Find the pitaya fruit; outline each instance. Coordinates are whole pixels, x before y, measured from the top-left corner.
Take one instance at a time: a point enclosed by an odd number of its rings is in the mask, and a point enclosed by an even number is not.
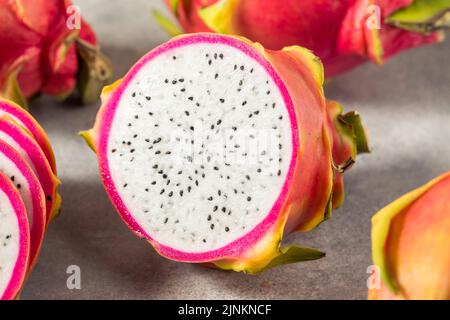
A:
[[[369,299],[401,299],[424,300],[422,299],[446,300],[450,299],[450,280],[449,276],[450,260],[450,173],[446,173],[423,186],[405,195],[378,212],[372,219],[372,253],[374,264],[380,268],[382,278],[380,287],[374,286],[369,289]]]
[[[4,115],[3,117],[0,117],[0,139],[7,143],[15,149],[33,170],[37,177],[38,177],[44,192],[46,200],[46,217],[47,224],[53,215],[52,213],[59,210],[59,201],[60,197],[57,191],[57,187],[60,183],[58,179],[52,170],[42,150],[31,135],[27,131],[17,124],[8,116]]]
[[[320,61],[309,51],[300,47],[288,47],[280,51],[270,51],[244,38],[205,33],[178,37],[148,53],[119,81],[104,90],[103,101],[94,128],[82,134],[97,154],[102,179],[109,196],[123,219],[137,235],[148,240],[162,256],[182,262],[207,263],[223,269],[255,273],[280,264],[320,258],[324,255],[318,250],[294,246],[279,247],[284,235],[296,230],[305,231],[310,230],[329,217],[332,209],[341,203],[343,191],[340,173],[354,161],[357,151],[367,151],[366,135],[357,113],[342,114],[340,106],[331,102],[327,105],[322,91],[323,71]]]
[[[90,26],[83,20],[76,15],[80,13],[73,10],[72,1],[66,0],[0,0],[0,15],[2,19],[0,26],[0,45],[2,49],[0,53],[0,96],[11,99],[24,106],[27,100],[41,92],[63,99],[72,93],[78,81],[78,85],[83,102],[88,103],[98,98],[101,88],[111,75],[111,69],[108,61],[100,51],[95,35]],[[81,19],[77,27],[77,18]],[[73,22],[73,28],[67,24]]]
[[[16,298],[21,288],[28,269],[28,260],[30,245],[29,229],[26,209],[22,199],[18,191],[9,178],[0,172],[0,270],[0,300],[11,300]]]
[[[383,0],[318,0],[310,1],[286,0],[282,1],[276,0],[167,0],[165,1],[180,23],[185,32],[215,32],[240,35],[261,43],[267,48],[277,50],[289,45],[300,45],[310,49],[321,58],[324,64],[327,77],[338,74],[366,61],[371,61],[381,64],[388,58],[403,50],[443,40],[443,33],[438,30],[450,26],[449,12],[450,8],[450,0],[399,0],[395,1]],[[162,26],[173,35],[182,32],[160,13],[156,12],[155,16]]]
[[[25,128],[33,137],[41,148],[45,155],[54,173],[57,174],[57,170],[54,156],[52,148],[48,137],[44,130],[34,118],[26,111],[18,105],[11,101],[0,98],[0,117],[6,115],[12,118],[16,122]]]
[[[39,181],[31,168],[16,150],[4,141],[0,139],[0,171],[10,178],[20,193],[25,205],[29,223],[30,237],[29,271],[34,266],[43,240],[44,233],[46,226],[46,217],[45,196]]]

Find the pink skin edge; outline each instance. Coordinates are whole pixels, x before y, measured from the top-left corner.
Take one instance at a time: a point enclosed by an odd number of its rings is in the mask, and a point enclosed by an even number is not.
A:
[[[51,214],[54,200],[55,182],[53,172],[42,150],[33,139],[25,134],[15,125],[5,120],[0,118],[0,130],[12,138],[25,151],[35,167],[38,178],[42,186],[45,196],[49,195],[53,196],[51,201],[46,201],[46,223],[48,224]]]
[[[46,224],[45,213],[44,198],[42,188],[37,177],[29,166],[14,149],[4,142],[0,140],[0,152],[12,161],[25,178],[30,189],[30,192],[32,199],[33,212],[31,213],[33,217],[33,223],[30,227],[30,233],[31,241],[30,245],[29,270],[33,266],[36,260],[42,244]]]
[[[16,119],[29,131],[43,151],[54,173],[56,174],[56,167],[54,159],[54,155],[49,143],[49,140],[43,129],[31,115],[19,107],[16,106],[3,100],[0,100],[0,110],[2,110],[11,116]]]
[[[19,247],[18,258],[13,269],[12,277],[9,282],[0,300],[10,300],[15,298],[21,287],[25,278],[28,264],[28,257],[30,240],[29,233],[28,221],[25,207],[19,193],[15,188],[11,181],[4,174],[0,173],[0,190],[2,190],[8,198],[16,213],[19,227]]]
[[[196,34],[180,37],[158,47],[147,54],[136,63],[124,78],[122,83],[117,88],[105,106],[105,111],[100,120],[98,131],[98,160],[102,179],[108,194],[114,205],[125,222],[138,236],[146,238],[160,254],[174,260],[186,262],[206,262],[228,258],[237,257],[263,238],[277,221],[280,216],[293,176],[299,145],[299,136],[296,116],[292,100],[284,83],[267,59],[249,45],[232,37],[221,35]],[[288,173],[280,194],[270,212],[256,227],[240,238],[218,249],[200,253],[194,253],[177,250],[162,244],[153,239],[135,220],[119,195],[113,181],[110,179],[111,175],[108,162],[108,139],[111,127],[118,104],[125,90],[144,65],[161,54],[179,47],[198,43],[225,44],[238,49],[248,56],[252,58],[262,66],[272,78],[280,91],[288,110],[292,132],[292,156]]]

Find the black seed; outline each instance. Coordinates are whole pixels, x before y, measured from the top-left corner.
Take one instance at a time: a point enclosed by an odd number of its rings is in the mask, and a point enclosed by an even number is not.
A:
[[[215,79],[217,79],[219,75],[216,73],[215,75]]]
[[[165,79],[164,82],[167,83],[170,81],[167,79]]]
[[[225,231],[228,232],[229,232],[230,228],[229,230],[229,227],[225,227]]]
[[[218,100],[222,103],[223,103],[226,101],[222,98]]]
[[[140,117],[137,115],[135,115],[134,118],[137,119]]]
[[[171,190],[168,195],[170,197],[174,196],[173,195],[173,192]]]
[[[209,60],[208,63],[210,66],[212,64],[212,60]]]
[[[21,184],[17,184],[17,188],[20,189],[21,188]]]
[[[136,93],[134,91],[132,94],[133,99],[135,96],[136,98]]]
[[[174,80],[173,79],[172,84],[176,84],[177,82],[178,81]]]
[[[157,155],[161,153],[161,152],[162,151],[158,150],[154,153]]]
[[[240,68],[240,70],[242,70],[243,72],[244,68],[244,67],[243,64]]]
[[[242,104],[242,106],[245,106],[247,103],[247,101],[243,101]]]
[[[156,183],[156,181],[152,181],[152,183],[150,184],[155,185]]]
[[[188,186],[187,189],[188,192],[190,192],[192,188],[191,186]]]
[[[192,126],[190,126],[190,130],[193,131],[194,131],[194,127]]]
[[[208,201],[212,201],[213,199],[213,197],[211,196],[207,198]]]
[[[131,148],[130,153],[133,153],[135,150],[136,149],[132,149]]]
[[[246,179],[250,181],[250,176],[248,175],[246,175]]]
[[[151,97],[149,96],[147,96],[145,97],[147,101],[150,101],[151,99]]]
[[[225,56],[221,53],[222,54],[219,54],[220,59],[223,59],[224,57]]]
[[[213,169],[217,171],[219,170],[219,169],[216,165]]]
[[[144,189],[146,190],[144,191],[149,192],[149,189],[147,188]]]
[[[247,198],[247,202],[248,200],[250,202],[252,199],[249,195]]]
[[[181,92],[185,92],[186,90],[187,89],[184,88],[180,89]]]
[[[115,153],[116,151],[116,149],[112,149],[112,151],[110,152]]]
[[[214,224],[211,224],[210,227],[212,231],[214,228]]]
[[[167,174],[164,174],[162,175],[163,179],[167,179],[168,175],[167,177]]]
[[[162,195],[165,191],[165,189],[163,189],[160,191],[160,195]]]
[[[221,209],[224,214],[226,211],[226,207],[222,207],[222,209]]]
[[[281,176],[281,170],[278,170],[277,175],[280,176]]]
[[[173,56],[172,59],[175,60],[176,60],[176,56]]]
[[[185,111],[186,116],[189,116],[190,115],[188,111]]]
[[[218,206],[216,204],[213,209],[213,212],[216,212],[218,210]]]
[[[183,83],[184,82],[184,78],[180,78],[182,79],[179,79],[179,82]]]
[[[128,184],[126,182],[123,186],[123,188],[126,188]]]
[[[268,95],[271,93],[269,89],[266,93]]]
[[[158,165],[156,164],[151,168],[156,169],[158,168]]]
[[[257,170],[258,173],[261,173],[262,170],[259,168]]]
[[[206,239],[201,240],[205,243],[206,243]]]
[[[212,219],[211,215],[208,215],[207,220],[208,221],[210,221]]]
[[[253,113],[256,115],[258,115],[260,111],[258,110]]]

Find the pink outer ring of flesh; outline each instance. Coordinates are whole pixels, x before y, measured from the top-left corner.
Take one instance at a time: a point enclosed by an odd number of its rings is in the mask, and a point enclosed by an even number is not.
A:
[[[19,226],[19,247],[18,258],[15,264],[11,278],[0,299],[5,300],[14,299],[21,287],[27,271],[28,263],[29,246],[30,242],[29,229],[27,215],[25,207],[19,193],[7,176],[0,172],[0,188],[8,198],[16,214]]]
[[[107,102],[104,113],[101,118],[98,130],[98,160],[102,179],[109,196],[122,218],[136,234],[149,240],[162,255],[174,260],[189,262],[203,262],[212,261],[228,257],[236,257],[261,239],[272,226],[276,223],[286,198],[293,177],[299,146],[299,137],[297,120],[292,100],[285,85],[268,60],[248,44],[230,36],[205,34],[195,34],[180,37],[158,47],[150,52],[138,61],[132,68]],[[195,253],[182,251],[163,245],[155,240],[139,225],[123,202],[112,180],[108,160],[108,139],[115,113],[121,98],[126,88],[143,66],[156,57],[172,49],[197,43],[224,44],[236,48],[259,63],[267,72],[276,84],[283,98],[289,114],[292,132],[292,155],[288,173],[280,194],[270,212],[259,224],[246,234],[239,238],[220,248],[205,252]]]
[[[20,125],[22,125],[29,131],[36,141],[41,148],[47,158],[50,165],[56,176],[57,172],[54,155],[48,138],[44,130],[39,124],[29,113],[22,109],[18,106],[5,100],[0,99],[0,110],[3,110],[7,114],[11,116],[15,120],[17,119]]]
[[[0,131],[2,131],[17,143],[27,154],[34,166],[36,171],[36,174],[42,186],[45,196],[50,195],[52,198],[51,202],[46,200],[46,223],[48,224],[51,216],[53,203],[55,199],[55,182],[52,170],[45,155],[40,147],[31,136],[27,135],[14,124],[0,118]]]
[[[30,245],[29,268],[30,270],[36,261],[42,244],[45,230],[46,222],[45,203],[43,190],[37,177],[27,163],[21,158],[20,154],[5,142],[0,139],[0,153],[2,153],[12,161],[25,178],[29,187],[32,200],[33,212],[29,214],[33,216],[33,222],[30,226]]]

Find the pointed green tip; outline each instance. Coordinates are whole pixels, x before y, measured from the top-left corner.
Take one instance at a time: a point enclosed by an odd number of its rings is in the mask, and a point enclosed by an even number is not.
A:
[[[152,11],[152,14],[157,23],[170,35],[173,36],[177,36],[183,34],[183,31],[175,24],[162,14],[162,13],[155,9],[155,10]]]

